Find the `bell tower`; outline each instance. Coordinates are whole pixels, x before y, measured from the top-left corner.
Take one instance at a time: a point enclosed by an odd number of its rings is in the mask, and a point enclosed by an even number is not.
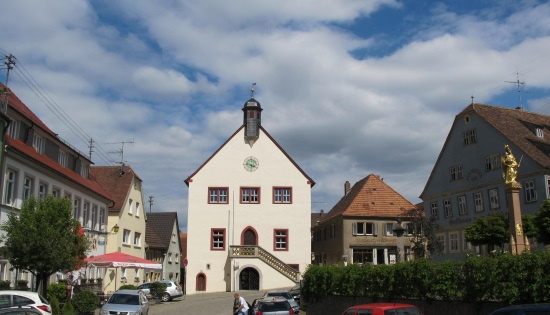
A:
[[[247,141],[251,147],[258,138],[259,138],[259,134],[261,122],[261,113],[262,109],[260,103],[254,99],[254,83],[251,89],[252,96],[244,105],[242,109],[244,116],[245,136],[245,141]]]

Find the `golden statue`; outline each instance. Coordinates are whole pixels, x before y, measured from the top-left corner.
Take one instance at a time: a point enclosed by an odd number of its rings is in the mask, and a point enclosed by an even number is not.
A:
[[[505,148],[505,152],[503,156],[502,155],[501,160],[503,167],[503,175],[506,184],[512,183],[516,183],[517,171],[519,165],[511,151],[510,147],[507,144],[503,147]]]

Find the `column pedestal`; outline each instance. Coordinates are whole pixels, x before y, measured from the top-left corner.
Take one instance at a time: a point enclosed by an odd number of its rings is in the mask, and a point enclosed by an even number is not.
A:
[[[519,183],[515,182],[505,184],[505,189],[508,202],[509,222],[510,244],[509,248],[511,253],[514,255],[523,253],[524,250],[530,250],[528,241],[523,232],[523,228],[522,223],[520,202],[519,193],[522,187]]]

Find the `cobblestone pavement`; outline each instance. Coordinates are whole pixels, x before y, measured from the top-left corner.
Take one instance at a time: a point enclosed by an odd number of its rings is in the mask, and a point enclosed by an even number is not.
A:
[[[152,300],[150,305],[149,315],[173,314],[218,315],[231,315],[232,313],[233,298],[234,292],[222,292],[220,293],[207,293],[190,295],[175,299],[169,302],[165,302],[160,304],[155,304]],[[251,304],[255,299],[264,295],[265,291],[237,291],[242,296]]]

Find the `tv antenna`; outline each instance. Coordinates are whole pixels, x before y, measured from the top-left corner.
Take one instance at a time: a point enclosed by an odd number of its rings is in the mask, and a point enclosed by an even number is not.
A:
[[[522,107],[522,95],[525,83],[524,81],[520,81],[519,76],[520,78],[520,76],[519,72],[516,72],[516,80],[514,81],[505,81],[506,83],[510,83],[516,85],[517,91],[518,92],[519,106]]]
[[[121,159],[120,160],[119,164],[124,165],[125,161],[124,160],[124,145],[127,144],[133,144],[135,143],[134,139],[130,141],[115,142],[111,143],[105,143],[108,144],[115,144],[120,145],[120,149],[118,150],[109,152],[109,153],[116,154],[120,154]]]

